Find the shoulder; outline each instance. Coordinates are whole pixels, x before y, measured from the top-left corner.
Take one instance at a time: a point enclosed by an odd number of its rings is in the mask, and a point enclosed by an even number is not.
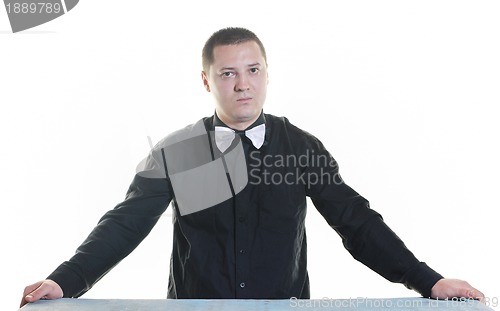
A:
[[[172,158],[178,157],[180,161],[184,160],[183,155],[190,154],[198,154],[201,149],[199,143],[207,143],[205,123],[209,118],[203,118],[192,124],[188,125],[183,128],[173,132],[159,141],[150,151],[148,156],[139,163],[136,168],[136,173],[142,177],[151,178],[165,178],[167,173],[165,163],[165,160],[168,164]]]
[[[182,128],[171,133],[159,141],[154,148],[156,150],[170,146],[179,142],[185,141],[196,138],[196,137],[205,136],[207,133],[205,125],[206,121],[209,117],[204,117],[196,122],[188,125]]]
[[[298,143],[308,145],[322,143],[315,136],[307,131],[302,129],[290,122],[288,118],[283,116],[280,117],[269,114],[265,114],[266,120],[266,124],[269,124],[273,133],[272,135],[275,136],[275,135],[286,139],[290,141],[291,143],[296,144]]]

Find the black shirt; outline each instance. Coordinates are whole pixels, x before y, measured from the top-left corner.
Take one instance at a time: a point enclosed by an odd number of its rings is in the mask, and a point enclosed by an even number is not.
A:
[[[316,208],[341,238],[346,249],[357,259],[390,281],[401,283],[428,298],[432,287],[442,276],[417,259],[391,229],[387,227],[380,215],[369,207],[369,203],[343,181],[339,174],[337,163],[317,138],[291,124],[286,118],[265,114],[260,117],[266,124],[265,143],[259,150],[243,135],[237,135],[230,148],[222,153],[216,148],[213,130],[215,117],[209,117],[170,135],[157,144],[132,182],[124,201],[105,214],[71,259],[63,263],[48,277],[60,285],[66,297],[78,297],[87,291],[145,238],[172,201],[174,238],[170,267],[168,298],[218,298],[265,299],[310,298],[307,268],[307,251],[305,221],[306,213],[306,197],[310,197]],[[245,169],[245,174],[241,174],[241,164]]]

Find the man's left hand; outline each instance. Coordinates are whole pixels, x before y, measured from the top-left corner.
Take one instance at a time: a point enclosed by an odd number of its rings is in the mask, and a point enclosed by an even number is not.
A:
[[[447,279],[445,278],[440,280],[432,287],[431,294],[431,298],[440,299],[448,299],[456,297],[465,298],[469,298],[476,299],[482,301],[485,297],[483,293],[470,285],[468,282],[462,280],[454,279]]]

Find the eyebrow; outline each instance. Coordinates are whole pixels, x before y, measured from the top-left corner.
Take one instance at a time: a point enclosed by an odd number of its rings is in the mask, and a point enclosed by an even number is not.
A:
[[[220,71],[229,70],[235,70],[235,67],[223,67],[219,69],[219,73]],[[262,65],[258,62],[254,63],[247,65],[247,67],[255,67],[260,66]]]

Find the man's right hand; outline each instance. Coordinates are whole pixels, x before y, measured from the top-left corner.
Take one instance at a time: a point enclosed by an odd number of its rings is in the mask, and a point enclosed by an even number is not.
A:
[[[55,282],[51,280],[47,279],[48,280],[40,281],[28,286],[25,288],[20,306],[21,307],[28,303],[37,301],[41,299],[57,299],[63,297],[63,292],[60,286]]]

